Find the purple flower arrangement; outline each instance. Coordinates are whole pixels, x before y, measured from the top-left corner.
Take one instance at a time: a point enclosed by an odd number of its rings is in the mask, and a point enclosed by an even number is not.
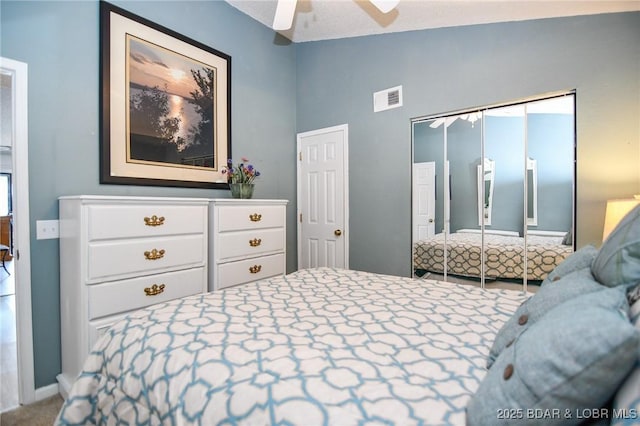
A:
[[[249,160],[243,156],[240,162],[234,167],[232,158],[227,160],[227,168],[221,171],[223,174],[227,174],[227,183],[239,183],[252,184],[256,178],[260,176],[260,173],[253,165],[249,164]]]

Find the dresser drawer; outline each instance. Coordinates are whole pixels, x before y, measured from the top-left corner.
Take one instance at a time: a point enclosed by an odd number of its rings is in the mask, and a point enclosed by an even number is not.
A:
[[[284,215],[285,209],[281,206],[224,206],[218,208],[217,212],[218,228],[220,232],[239,230],[258,229],[284,226]]]
[[[250,282],[261,279],[284,274],[284,253],[279,254],[244,260],[218,265],[218,285],[216,290]]]
[[[207,211],[207,206],[191,206],[163,205],[100,205],[88,207],[88,237],[89,241],[120,238],[147,237],[157,236],[202,233],[206,231]]]
[[[151,272],[164,272],[169,270],[204,265],[206,253],[206,243],[204,234],[183,236],[155,238],[142,238],[130,240],[115,240],[90,243],[88,247],[88,280],[93,282],[102,280],[122,278]]]
[[[89,302],[89,319],[93,319],[141,308],[150,305],[178,298],[203,292],[205,276],[204,268],[196,268],[188,270],[155,275],[88,286]],[[153,295],[146,295],[147,291]],[[153,285],[157,286],[154,291]]]
[[[217,242],[219,249],[214,251],[219,260],[224,260],[239,257],[250,257],[272,252],[284,250],[284,228],[273,228],[260,230],[229,232],[219,234]]]

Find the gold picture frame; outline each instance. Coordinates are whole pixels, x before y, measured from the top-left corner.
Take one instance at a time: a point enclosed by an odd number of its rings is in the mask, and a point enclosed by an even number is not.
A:
[[[231,56],[103,1],[100,5],[101,63],[101,118],[100,183],[117,184],[211,188],[228,189],[226,176],[222,172],[231,156]]]

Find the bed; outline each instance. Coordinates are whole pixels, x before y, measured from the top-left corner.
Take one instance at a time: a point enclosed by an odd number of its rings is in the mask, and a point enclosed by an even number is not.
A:
[[[500,231],[485,231],[484,239],[485,249],[485,277],[491,279],[523,280],[524,272],[524,238],[515,233]],[[563,235],[541,234],[527,234],[527,280],[542,281],[559,264],[574,251],[572,245],[563,245]],[[477,278],[481,276],[481,258],[482,236],[478,230],[462,230],[446,235],[447,274]],[[414,269],[417,273],[431,272],[439,274],[444,274],[445,252],[445,233],[440,233],[430,238],[415,242],[413,251]]]
[[[640,205],[624,218],[599,249],[584,245],[555,268],[533,296],[521,291],[478,288],[474,286],[327,268],[302,270],[288,275],[155,305],[127,315],[96,342],[57,417],[56,425],[100,424],[155,425],[352,425],[369,424],[486,426],[532,424],[563,425],[603,419],[615,426],[640,423]]]
[[[486,374],[486,358],[497,331],[529,295],[518,291],[490,290],[429,280],[420,280],[347,270],[322,268],[297,271],[291,274],[225,290],[159,304],[129,315],[98,341],[89,356],[60,413],[56,424],[243,424],[354,425],[368,422],[378,424],[465,424],[465,405]]]

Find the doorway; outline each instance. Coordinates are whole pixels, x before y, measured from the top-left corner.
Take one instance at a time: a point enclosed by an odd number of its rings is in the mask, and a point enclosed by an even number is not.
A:
[[[6,185],[0,189],[0,223],[3,227],[0,231],[0,262],[4,261],[4,268],[0,267],[0,278],[3,282],[2,311],[2,334],[1,338],[3,363],[2,368],[2,405],[0,411],[6,411],[20,404],[28,404],[35,401],[35,394],[31,294],[28,165],[28,147],[27,104],[28,100],[27,81],[28,64],[0,57],[0,109],[1,113],[0,154],[0,167],[3,178],[0,182]],[[9,375],[5,380],[5,373]]]
[[[348,168],[348,124],[336,126],[298,134],[297,139],[298,164],[297,171],[298,255],[298,268],[328,267],[349,268]]]
[[[432,161],[428,162],[417,162],[413,164],[413,230],[413,239],[416,241],[427,238],[433,237],[435,233],[435,222],[434,224],[436,195],[435,190],[435,162]]]

